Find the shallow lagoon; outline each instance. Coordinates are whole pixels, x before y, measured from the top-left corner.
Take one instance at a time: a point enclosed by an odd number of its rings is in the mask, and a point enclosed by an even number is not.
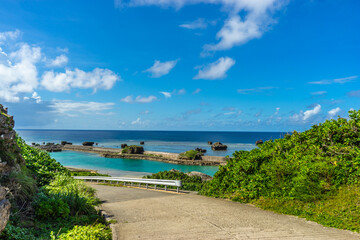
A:
[[[112,176],[141,176],[149,174],[167,170],[176,169],[184,172],[197,171],[213,176],[218,169],[218,166],[195,166],[179,165],[154,161],[147,160],[112,158],[105,158],[100,156],[96,154],[80,152],[68,151],[63,151],[61,152],[57,152],[51,153],[51,156],[63,165],[65,166],[97,170],[101,173],[106,173]]]

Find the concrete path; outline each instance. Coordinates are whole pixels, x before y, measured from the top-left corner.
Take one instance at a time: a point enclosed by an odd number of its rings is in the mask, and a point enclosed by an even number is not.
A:
[[[206,240],[219,239],[296,239],[342,239],[346,240],[355,239],[360,239],[360,235],[347,231],[324,227],[318,224],[295,217],[262,210],[252,206],[224,200],[189,194],[178,194],[159,191],[131,188],[106,186],[91,184],[97,191],[99,198],[104,201],[102,208],[109,214],[113,214],[119,223],[114,225],[119,239],[149,239],[154,240],[161,239],[165,240],[180,239],[202,239]]]

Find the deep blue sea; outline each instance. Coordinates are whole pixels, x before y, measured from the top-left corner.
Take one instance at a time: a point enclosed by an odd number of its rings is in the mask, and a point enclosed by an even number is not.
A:
[[[211,132],[201,131],[197,132],[193,131],[140,131],[108,130],[17,130],[17,133],[29,144],[34,143],[52,142],[59,143],[62,141],[72,142],[74,144],[80,144],[85,141],[95,141],[99,146],[119,148],[122,143],[130,145],[135,144],[139,145],[140,140],[145,142],[144,149],[151,151],[158,151],[178,153],[199,147],[207,150],[206,155],[221,156],[231,155],[238,150],[250,150],[256,147],[255,142],[260,139],[265,140],[281,138],[286,134],[283,132]],[[123,159],[112,159],[104,158],[94,154],[66,151],[51,154],[54,158],[64,165],[69,166],[94,169],[109,173],[114,176],[138,176],[150,173],[167,170],[174,168],[185,172],[190,171],[199,171],[207,174],[212,175],[217,171],[218,167],[200,166],[185,166],[145,160]],[[208,141],[217,142],[221,142],[229,147],[227,151],[212,151]]]

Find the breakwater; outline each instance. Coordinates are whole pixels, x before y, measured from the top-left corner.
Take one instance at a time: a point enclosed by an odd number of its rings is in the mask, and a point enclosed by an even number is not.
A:
[[[170,163],[174,164],[189,165],[207,166],[211,166],[226,165],[227,157],[211,156],[204,156],[199,160],[189,160],[180,158],[179,154],[175,153],[162,152],[150,151],[146,151],[142,154],[123,154],[122,149],[116,148],[94,147],[90,146],[72,145],[67,144],[62,146],[62,150],[76,151],[92,153],[98,154],[106,158],[119,158],[136,159],[140,159]]]

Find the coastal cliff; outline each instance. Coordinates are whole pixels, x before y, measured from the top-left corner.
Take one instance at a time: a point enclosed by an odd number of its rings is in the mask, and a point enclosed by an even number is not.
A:
[[[22,165],[24,165],[24,160],[21,155],[21,152],[15,141],[16,132],[13,130],[14,126],[14,121],[12,116],[8,115],[7,109],[0,104],[0,217],[0,232],[4,229],[6,225],[10,215],[10,210],[11,206],[10,201],[6,198],[10,192],[9,182],[5,180],[8,179],[9,175],[20,171]]]

